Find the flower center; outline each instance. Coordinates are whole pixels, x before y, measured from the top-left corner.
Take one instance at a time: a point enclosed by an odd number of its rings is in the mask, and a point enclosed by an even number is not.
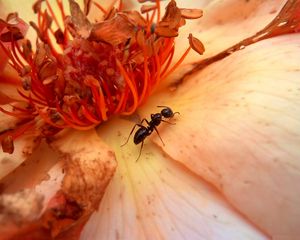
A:
[[[51,135],[66,127],[70,127],[78,129],[87,129],[92,128],[114,115],[131,115],[145,101],[159,83],[177,68],[192,47],[201,54],[204,49],[199,40],[189,36],[190,46],[183,55],[181,59],[170,68],[175,49],[174,40],[178,33],[179,27],[183,26],[186,20],[202,17],[202,11],[189,9],[179,9],[174,0],[171,0],[166,9],[165,15],[160,20],[160,2],[156,0],[154,5],[141,6],[143,15],[136,11],[122,11],[122,0],[117,9],[112,7],[107,10],[97,3],[93,3],[104,15],[101,21],[92,24],[86,16],[93,2],[87,0],[84,13],[74,0],[69,0],[70,6],[70,16],[65,16],[64,8],[61,1],[56,0],[65,26],[60,27],[58,19],[50,5],[46,0],[46,11],[42,7],[42,1],[38,0],[33,7],[38,16],[38,24],[31,22],[30,25],[36,30],[38,38],[36,51],[32,50],[30,42],[24,38],[18,26],[20,20],[16,14],[10,14],[4,23],[4,29],[0,34],[0,45],[7,55],[10,63],[18,72],[22,79],[23,87],[19,92],[24,100],[22,106],[14,105],[14,109],[11,113],[0,108],[2,112],[18,117],[22,116],[22,122],[31,127],[36,125],[37,120],[41,118],[43,132]],[[9,132],[6,136],[13,139],[20,134],[21,130]]]

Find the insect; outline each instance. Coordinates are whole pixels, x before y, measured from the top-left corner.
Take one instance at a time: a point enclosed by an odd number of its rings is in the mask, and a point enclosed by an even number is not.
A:
[[[130,133],[126,141],[122,146],[126,145],[128,142],[130,137],[137,126],[139,127],[137,131],[135,132],[133,142],[137,145],[141,143],[141,147],[140,150],[139,155],[136,161],[140,158],[142,149],[144,144],[144,140],[155,130],[159,137],[164,146],[165,145],[163,141],[158,132],[157,127],[162,123],[160,122],[165,122],[169,124],[174,124],[164,120],[173,118],[175,114],[181,114],[178,112],[173,112],[173,111],[170,107],[164,106],[156,106],[162,108],[163,108],[160,113],[151,114],[151,119],[149,122],[148,120],[144,118],[140,123],[141,124],[135,124]],[[147,126],[142,125],[145,121],[147,125]]]

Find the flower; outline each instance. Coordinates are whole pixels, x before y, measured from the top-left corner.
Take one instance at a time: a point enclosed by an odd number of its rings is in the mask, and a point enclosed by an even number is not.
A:
[[[203,5],[206,16],[201,22],[190,23],[188,30],[204,42],[206,48],[205,59],[189,54],[183,66],[161,82],[154,93],[139,107],[131,101],[123,109],[125,114],[136,108],[141,119],[157,111],[156,105],[167,105],[181,114],[175,117],[176,125],[161,125],[158,130],[165,145],[156,137],[146,139],[141,158],[135,163],[139,148],[130,143],[121,148],[133,125],[132,119],[115,117],[97,127],[98,136],[93,129],[84,131],[66,130],[58,132],[47,129],[47,140],[58,156],[42,144],[32,158],[23,163],[27,165],[10,172],[33,152],[41,133],[41,121],[17,130],[16,142],[7,136],[3,144],[12,155],[4,155],[6,173],[12,172],[2,180],[4,191],[0,201],[3,211],[0,218],[7,222],[6,235],[27,236],[38,239],[50,235],[59,238],[81,235],[82,239],[106,238],[137,239],[143,238],[162,239],[266,239],[270,237],[287,238],[298,236],[299,202],[299,188],[296,183],[299,178],[299,113],[299,89],[298,85],[299,43],[299,3],[295,1],[262,2],[254,1],[231,1]],[[62,108],[58,117],[46,111],[43,119],[56,129],[54,124],[66,124],[75,128],[78,124],[70,125],[68,120],[77,121],[82,115],[72,115],[72,109]],[[91,29],[87,19],[76,10],[67,21],[83,39],[89,38]],[[3,130],[14,129],[19,124],[14,116],[0,115],[6,121]],[[46,83],[52,83],[52,75],[47,75],[54,67],[46,67]],[[20,105],[13,108],[28,114],[32,110]],[[84,83],[92,89],[96,86],[91,76]],[[45,30],[48,25],[49,17],[45,17],[42,26],[35,30]],[[128,73],[118,64],[118,70],[125,79]],[[4,113],[12,112],[10,104],[2,107]],[[98,120],[102,121],[105,116],[101,107]],[[22,34],[22,30],[13,32],[16,39]],[[91,1],[85,1],[85,11],[88,11]],[[24,181],[26,174],[32,174],[32,179]],[[80,21],[72,20],[73,15],[79,16]],[[35,129],[29,134],[21,134],[29,129]],[[44,31],[39,31],[39,37],[44,38]],[[270,24],[264,28],[275,16],[279,16]],[[242,34],[232,34],[237,28]],[[1,77],[8,79],[5,70]],[[38,51],[46,51],[42,44]],[[151,79],[157,79],[154,70]],[[79,124],[85,128],[87,121]],[[196,33],[201,26],[203,33]],[[179,47],[185,44],[178,40]],[[12,194],[22,188],[26,190]],[[96,210],[101,199],[100,210]],[[80,42],[75,48],[83,47]],[[56,37],[63,42],[65,38]],[[290,61],[283,61],[287,56]],[[24,96],[32,102],[32,98]]]

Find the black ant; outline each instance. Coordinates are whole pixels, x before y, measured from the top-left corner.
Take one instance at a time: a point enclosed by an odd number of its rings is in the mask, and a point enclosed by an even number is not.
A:
[[[178,112],[173,112],[171,108],[166,106],[158,106],[156,107],[161,107],[163,108],[160,113],[151,114],[151,118],[150,123],[147,119],[143,118],[140,124],[135,124],[130,133],[126,141],[122,146],[123,146],[128,143],[129,139],[133,132],[136,126],[139,126],[139,128],[134,135],[134,142],[136,145],[142,143],[139,155],[136,161],[140,158],[142,149],[144,144],[144,141],[147,136],[151,135],[154,130],[155,130],[159,137],[164,146],[165,145],[161,137],[160,136],[158,131],[156,127],[162,122],[165,122],[171,124],[173,124],[165,120],[162,118],[169,119],[173,118],[175,114],[181,114]],[[145,126],[141,124],[144,122],[146,122],[148,126]]]

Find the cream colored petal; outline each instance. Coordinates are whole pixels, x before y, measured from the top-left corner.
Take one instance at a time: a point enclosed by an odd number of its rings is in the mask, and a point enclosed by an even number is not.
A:
[[[36,136],[28,135],[27,135],[19,137],[17,140],[14,141],[14,147],[15,149],[13,153],[14,154],[4,153],[1,148],[0,155],[0,180],[16,168],[21,164],[30,156],[37,145],[38,144]]]
[[[81,236],[81,240],[100,239],[125,239],[136,240],[149,239],[153,240],[160,239],[206,239],[214,239],[218,240],[227,239],[266,239],[266,237],[257,230],[242,217],[235,212],[215,190],[207,185],[202,179],[198,178],[182,166],[177,164],[162,154],[161,150],[146,139],[141,158],[136,162],[140,147],[133,144],[131,139],[127,145],[120,147],[125,141],[134,123],[120,120],[115,120],[100,128],[98,132],[105,141],[115,149],[118,165],[117,171],[106,191],[98,212],[94,213],[85,227]]]
[[[300,82],[299,67],[300,59],[299,50],[300,34],[293,34],[279,37],[260,42],[208,67],[192,77],[176,91],[168,95],[165,93],[154,97],[143,116],[149,116],[149,113],[158,111],[155,105],[167,105],[180,112],[180,116],[176,115],[176,126],[166,124],[158,129],[166,145],[163,149],[173,158],[185,165],[190,169],[216,186],[236,208],[250,219],[255,224],[274,237],[280,236],[293,237],[300,235],[300,187],[299,183],[300,179]],[[156,142],[161,145],[160,139],[156,138]]]
[[[285,0],[268,0],[264,1],[256,0],[249,1],[231,0],[223,1],[215,0],[203,7],[203,17],[196,21],[189,21],[185,27],[181,28],[180,34],[176,41],[176,50],[174,60],[178,59],[181,55],[183,51],[187,48],[188,44],[186,37],[189,33],[201,40],[205,47],[205,51],[203,57],[194,51],[191,51],[185,59],[181,68],[177,69],[174,74],[164,81],[163,86],[180,78],[183,74],[191,69],[190,63],[197,62],[205,58],[208,58],[222,51],[247,38],[252,36],[269,24],[277,15],[287,1]]]
[[[205,57],[209,57],[254,34],[262,29],[273,20],[286,2],[286,0],[267,0],[263,1],[257,0],[246,1],[234,0],[221,1],[215,0],[204,9],[204,16],[198,24],[198,31],[195,27],[195,32],[192,33],[202,40],[206,48]]]

